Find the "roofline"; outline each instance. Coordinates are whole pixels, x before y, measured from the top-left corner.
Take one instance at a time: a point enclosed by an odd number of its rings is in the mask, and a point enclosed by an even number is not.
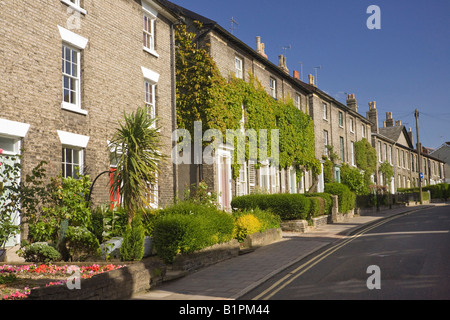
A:
[[[166,6],[162,1],[158,0],[141,0],[150,3],[156,6],[159,13],[160,11],[164,16],[165,17],[171,21],[169,22],[176,23],[182,21],[181,17],[171,9]]]
[[[262,56],[254,49],[228,31],[221,26],[217,22],[176,4],[170,3],[174,6],[186,11],[187,13],[191,13],[204,19],[203,25],[211,30],[208,31],[214,30],[226,38],[240,47],[254,58],[271,69],[275,73],[280,77],[285,79],[305,93],[311,94],[315,93],[335,104],[342,109],[356,116],[367,124],[371,124],[371,122],[365,117],[329,95],[318,88],[292,76],[283,71],[276,65],[268,59]],[[206,32],[201,36],[204,36],[210,32]]]

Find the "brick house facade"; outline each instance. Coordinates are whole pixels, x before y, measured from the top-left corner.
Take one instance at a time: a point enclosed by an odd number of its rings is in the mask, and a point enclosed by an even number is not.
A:
[[[168,1],[164,1],[173,11],[182,16],[189,30],[197,34],[196,40],[198,45],[208,49],[210,55],[217,65],[222,77],[229,80],[234,76],[248,81],[251,74],[258,80],[269,95],[276,99],[284,100],[291,97],[298,109],[310,115],[314,122],[316,159],[322,159],[322,155],[327,155],[327,149],[325,145],[333,146],[334,150],[343,156],[340,163],[344,162],[354,164],[354,154],[353,143],[365,137],[369,139],[371,122],[357,112],[357,103],[354,95],[350,96],[346,105],[341,103],[315,86],[314,77],[310,75],[309,83],[303,82],[299,77],[299,72],[294,69],[292,76],[287,68],[286,59],[282,54],[278,58],[278,65],[271,62],[265,53],[265,46],[260,37],[256,37],[256,49],[251,48],[219,25],[214,21]],[[297,182],[295,169],[291,168],[283,169],[273,168],[263,163],[257,170],[251,162],[247,162],[241,169],[240,175],[235,181],[230,177],[229,168],[227,172],[219,173],[221,165],[181,165],[179,172],[179,194],[183,194],[184,186],[204,180],[215,191],[219,193],[228,192],[227,202],[233,197],[257,191],[262,188],[271,193],[283,192],[298,193],[305,193],[312,187],[320,191],[324,189],[323,175],[314,178],[309,170],[304,172],[301,180]],[[195,28],[194,21],[201,21],[203,26],[201,30]],[[222,185],[221,175],[230,182],[227,186]],[[231,150],[223,150],[222,154],[229,158]],[[318,185],[314,184],[314,180],[319,180]]]
[[[381,172],[377,171],[373,182],[379,185],[388,186],[388,190],[392,193],[396,193],[398,188],[410,188],[419,186],[420,172],[423,174],[422,182],[422,186],[444,182],[444,177],[443,162],[437,158],[429,154],[425,148],[421,151],[422,160],[420,169],[419,164],[417,148],[414,148],[414,141],[411,127],[407,130],[400,120],[395,121],[392,112],[387,112],[382,127],[374,126],[372,133],[372,146],[376,149],[378,168],[383,162],[387,162],[393,167],[394,175],[391,181],[386,181]],[[376,106],[376,102],[371,102],[366,116],[375,123],[378,123],[378,112]]]
[[[135,1],[131,0],[109,1],[77,0],[43,1],[21,1],[7,0],[0,3],[1,18],[0,23],[1,44],[0,81],[0,148],[7,149],[12,153],[18,153],[24,148],[22,156],[22,176],[28,173],[42,160],[48,161],[47,175],[55,176],[62,172],[63,176],[75,176],[74,168],[79,167],[83,174],[88,174],[93,178],[112,167],[108,143],[124,114],[133,112],[137,107],[146,105],[159,120],[162,146],[161,152],[169,156],[169,160],[163,163],[158,185],[158,204],[163,205],[173,200],[174,190],[174,168],[170,159],[172,145],[171,134],[174,128],[174,69],[173,24],[178,22],[178,17],[156,0]],[[109,177],[105,174],[97,181],[93,191],[93,201],[97,204],[110,202]]]

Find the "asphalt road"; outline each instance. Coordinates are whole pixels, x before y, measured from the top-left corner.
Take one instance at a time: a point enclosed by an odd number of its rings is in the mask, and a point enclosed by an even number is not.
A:
[[[412,212],[379,222],[358,232],[337,244],[328,247],[313,256],[303,260],[246,295],[242,299],[264,300],[341,299],[364,300],[368,299],[393,300],[399,299],[406,300],[443,300],[450,300],[450,206],[440,206]]]

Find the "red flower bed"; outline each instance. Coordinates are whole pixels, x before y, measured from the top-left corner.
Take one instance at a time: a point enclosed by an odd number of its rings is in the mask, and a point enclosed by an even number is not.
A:
[[[75,271],[79,272],[81,278],[85,279],[90,278],[95,275],[124,267],[124,265],[115,265],[111,264],[105,265],[94,264],[90,265],[74,266],[64,265],[64,266],[40,264],[42,265],[31,264],[29,265],[0,265],[0,300],[14,300],[27,298],[32,289],[44,286],[59,285],[65,285],[68,279]]]

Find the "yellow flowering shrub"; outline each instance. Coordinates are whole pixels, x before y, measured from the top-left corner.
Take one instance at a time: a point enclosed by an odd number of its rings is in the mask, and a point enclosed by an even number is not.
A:
[[[246,214],[241,216],[240,216],[236,219],[235,224],[234,235],[235,233],[235,238],[240,242],[244,241],[244,240],[248,234],[250,234],[258,232],[261,230],[261,224],[259,220],[252,214]]]

